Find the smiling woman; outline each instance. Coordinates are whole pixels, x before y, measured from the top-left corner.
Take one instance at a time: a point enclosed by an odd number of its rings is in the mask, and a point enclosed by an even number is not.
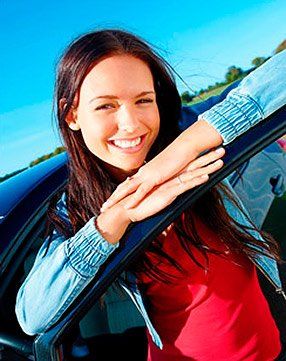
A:
[[[78,95],[78,104],[74,104],[66,119],[71,130],[80,130],[86,145],[93,154],[103,161],[105,166],[115,179],[123,180],[128,176],[134,174],[143,163],[159,132],[160,120],[152,74],[146,63],[137,58],[126,55],[116,55],[103,60],[91,69],[84,79]]]
[[[16,311],[19,322],[25,332],[32,334],[42,332],[54,324],[95,275],[106,260],[120,246],[120,240],[132,222],[143,220],[157,213],[173,202],[177,196],[208,181],[209,176],[223,166],[221,158],[225,152],[223,148],[216,149],[223,141],[227,143],[285,103],[286,86],[283,75],[286,69],[286,53],[279,54],[243,80],[238,87],[230,92],[226,99],[201,115],[197,122],[180,134],[178,123],[182,111],[180,98],[169,65],[138,37],[120,30],[103,30],[84,35],[71,44],[63,56],[57,74],[56,97],[58,123],[69,155],[69,179],[65,191],[50,208],[49,214],[51,223],[50,235],[40,250],[33,267],[18,293]],[[224,182],[211,189],[179,217],[151,243],[145,253],[126,272],[134,280],[133,284],[121,284],[141,312],[147,326],[149,345],[148,360],[246,360],[251,361],[274,360],[281,348],[279,333],[259,284],[256,269],[260,270],[279,293],[283,293],[277,267],[280,256],[278,245],[270,236],[259,231],[252,222],[228,183]],[[101,206],[110,197],[109,205]],[[206,101],[205,110],[210,107]]]

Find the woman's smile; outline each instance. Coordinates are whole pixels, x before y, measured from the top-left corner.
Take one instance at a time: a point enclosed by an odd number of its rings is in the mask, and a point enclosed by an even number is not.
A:
[[[135,153],[139,151],[144,147],[147,134],[142,135],[136,138],[128,139],[119,139],[108,141],[109,146],[127,154],[130,154]]]

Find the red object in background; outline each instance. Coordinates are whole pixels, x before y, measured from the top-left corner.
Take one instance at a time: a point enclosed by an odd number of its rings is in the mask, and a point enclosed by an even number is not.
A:
[[[282,139],[282,138],[276,141],[278,142],[278,143],[282,148],[283,149],[286,151],[286,139]]]

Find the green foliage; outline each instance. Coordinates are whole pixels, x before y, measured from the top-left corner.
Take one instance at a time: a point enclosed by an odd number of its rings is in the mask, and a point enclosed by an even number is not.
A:
[[[192,102],[188,104],[189,106],[200,102],[209,98],[209,97],[219,95],[226,87],[230,85],[231,84],[226,83],[222,83],[220,84],[225,84],[217,87],[215,87],[211,90],[203,90],[203,88],[199,94],[194,98]]]
[[[278,46],[275,50],[274,53],[276,54],[280,52],[285,49],[286,49],[286,40],[283,40]]]
[[[32,167],[48,159],[65,151],[65,148],[63,147],[57,147],[53,152],[42,156],[36,159],[29,164],[29,167]],[[28,167],[26,167],[19,170],[17,170],[2,177],[0,177],[0,183],[20,173],[28,168]]]
[[[27,169],[27,167],[20,169],[8,174],[4,175],[5,176],[0,177],[0,183],[18,174]]]
[[[228,69],[226,74],[225,75],[226,82],[229,83],[234,82],[236,80],[240,79],[243,75],[244,74],[243,70],[239,67],[234,66],[230,66]]]
[[[253,59],[251,63],[253,65],[256,67],[258,67],[264,63],[268,58],[264,57],[257,57]]]
[[[233,82],[244,77],[250,73],[253,69],[253,68],[243,71],[240,67],[234,66],[229,67],[225,76],[225,81],[217,82],[213,85],[209,85],[206,89],[200,89],[189,103],[188,105],[193,105],[212,96],[220,94],[225,88]],[[271,57],[269,56],[267,57],[257,57],[252,60],[251,64],[255,67],[257,67],[261,65]],[[277,53],[285,49],[286,49],[286,40],[285,40],[276,48],[275,53]]]
[[[181,96],[182,103],[186,104],[192,101],[195,96],[196,95],[192,95],[188,92],[190,91],[186,91],[182,93]]]
[[[54,152],[46,154],[32,161],[29,165],[31,167],[44,161],[53,157],[54,156],[59,154],[65,151],[65,148],[63,147],[57,147]]]

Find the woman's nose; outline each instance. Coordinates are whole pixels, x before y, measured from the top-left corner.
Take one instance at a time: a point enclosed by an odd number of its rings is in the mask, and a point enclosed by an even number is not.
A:
[[[138,115],[135,110],[130,107],[122,107],[119,112],[118,117],[118,128],[122,130],[124,130],[129,133],[133,132],[140,127],[140,123]]]

